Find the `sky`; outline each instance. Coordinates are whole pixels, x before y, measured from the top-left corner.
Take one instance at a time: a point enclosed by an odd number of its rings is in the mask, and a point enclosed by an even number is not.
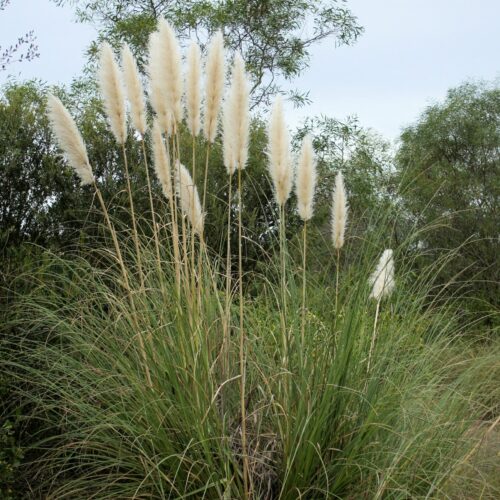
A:
[[[297,110],[288,109],[290,125],[297,125],[307,116],[323,114],[341,119],[354,114],[358,116],[361,125],[372,128],[389,139],[395,139],[403,127],[415,121],[426,106],[444,98],[448,88],[455,86],[467,79],[481,79],[492,80],[500,77],[500,0],[349,0],[348,5],[366,31],[354,46],[335,48],[330,40],[312,49],[310,66],[301,77],[294,81],[292,87],[309,90],[312,104]],[[32,29],[37,34],[40,57],[34,61],[14,64],[5,72],[0,72],[0,84],[10,77],[15,79],[36,78],[52,83],[70,83],[72,78],[79,75],[85,62],[85,49],[97,33],[92,27],[76,23],[72,9],[58,7],[49,0],[11,0],[11,4],[0,15],[0,45],[5,46],[15,41],[17,37]]]

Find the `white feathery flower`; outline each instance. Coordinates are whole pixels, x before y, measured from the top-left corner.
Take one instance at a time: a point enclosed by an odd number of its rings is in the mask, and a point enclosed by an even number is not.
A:
[[[164,18],[159,21],[159,28],[158,30],[164,58],[162,62],[167,79],[162,82],[165,87],[168,110],[173,118],[175,123],[181,122],[183,113],[182,104],[183,84],[182,71],[181,52],[179,43],[171,26]]]
[[[223,118],[224,162],[229,173],[233,173],[236,168],[245,169],[248,158],[249,126],[249,88],[243,60],[239,54],[236,54],[234,60],[231,85],[225,105]]]
[[[144,137],[147,127],[146,118],[146,114],[143,87],[137,65],[129,46],[125,43],[122,49],[122,69],[127,97],[130,104],[130,113],[133,127]]]
[[[201,56],[200,49],[197,43],[193,41],[189,49],[187,59],[186,90],[187,123],[190,131],[193,136],[198,136],[201,124],[200,117],[201,95],[200,85],[201,75]]]
[[[332,218],[331,223],[332,235],[332,239],[334,246],[337,250],[341,249],[344,244],[345,232],[347,221],[347,214],[348,210],[347,205],[347,198],[343,178],[342,172],[338,171],[335,181],[335,187],[332,199]]]
[[[391,294],[395,286],[395,269],[392,249],[385,249],[381,256],[376,269],[369,279],[369,283],[373,286],[370,296],[379,302],[382,298]]]
[[[296,193],[298,205],[298,211],[301,218],[305,221],[309,220],[313,215],[313,208],[314,198],[317,176],[311,135],[307,134],[303,139],[299,161],[296,176]]]
[[[155,172],[158,179],[161,185],[163,192],[167,199],[172,200],[173,193],[172,184],[170,162],[163,140],[160,127],[156,119],[153,125],[152,142],[153,140],[153,156]]]
[[[269,145],[268,149],[269,163],[269,170],[274,185],[275,197],[277,202],[280,207],[284,205],[289,197],[292,187],[293,178],[291,162],[289,134],[285,124],[282,99],[279,95],[273,106],[269,128]]]
[[[173,134],[174,126],[174,120],[172,112],[169,108],[169,100],[167,94],[167,87],[165,83],[169,77],[164,61],[166,58],[165,44],[157,31],[151,34],[149,40],[149,59],[148,63],[149,85],[149,93],[150,101],[157,118],[161,131],[169,135]]]
[[[48,97],[48,114],[54,134],[60,147],[64,152],[69,163],[81,180],[81,185],[86,185],[94,183],[94,178],[83,139],[73,119],[67,110],[58,98],[51,94]]]
[[[224,65],[224,50],[222,33],[219,30],[212,38],[208,48],[207,58],[205,67],[206,79],[204,122],[204,135],[207,141],[213,143],[217,133],[218,117],[220,109],[224,85],[225,70]]]
[[[182,212],[188,219],[195,234],[203,235],[204,218],[197,188],[194,184],[191,175],[185,166],[178,162],[176,164],[176,188],[179,199]]]
[[[122,145],[125,142],[127,134],[126,125],[126,113],[124,91],[119,68],[113,54],[111,46],[106,42],[101,47],[99,71],[99,81],[100,89],[107,115],[109,119],[111,130],[117,142]]]

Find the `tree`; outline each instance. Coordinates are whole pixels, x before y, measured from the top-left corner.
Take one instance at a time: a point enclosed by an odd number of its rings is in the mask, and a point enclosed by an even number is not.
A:
[[[499,306],[500,269],[498,265],[499,245],[498,221],[500,193],[500,88],[496,84],[476,83],[465,83],[459,87],[449,90],[445,101],[427,108],[416,123],[403,131],[397,161],[400,179],[404,193],[403,202],[414,221],[420,224],[427,224],[437,220],[441,221],[439,229],[426,234],[421,243],[434,259],[443,251],[460,247],[458,254],[449,265],[441,277],[445,282],[459,275],[457,281],[471,280],[473,294],[493,305]]]
[[[36,41],[36,37],[33,30],[32,30],[18,38],[17,42],[7,47],[0,45],[0,70],[5,71],[8,65],[15,62],[30,61],[39,56],[38,47],[35,43]],[[11,0],[0,0],[0,11],[4,10],[9,4]]]
[[[345,0],[227,0],[223,2],[204,0],[54,0],[58,5],[70,3],[75,6],[78,19],[95,25],[99,31],[98,41],[90,47],[90,54],[95,55],[99,41],[107,40],[117,48],[124,40],[131,45],[143,68],[145,61],[148,36],[155,28],[159,17],[166,17],[175,27],[181,38],[196,37],[203,47],[208,39],[216,30],[222,30],[226,45],[230,50],[242,52],[252,81],[252,106],[269,103],[270,98],[280,90],[279,80],[292,80],[308,67],[311,46],[327,39],[332,39],[338,45],[354,43],[363,30],[356,18],[346,6]],[[307,101],[307,93],[295,91],[291,95],[297,103]]]

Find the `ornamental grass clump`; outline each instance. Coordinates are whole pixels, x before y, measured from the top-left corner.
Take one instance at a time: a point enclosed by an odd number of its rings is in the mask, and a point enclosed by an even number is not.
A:
[[[151,215],[156,217],[151,238],[149,214],[135,213],[133,202],[127,208],[133,219],[132,233],[109,214],[100,189],[107,177],[93,175],[84,142],[70,114],[56,97],[49,97],[49,114],[56,140],[85,187],[98,197],[105,224],[87,247],[83,241],[77,253],[45,254],[44,265],[19,278],[31,284],[13,305],[8,325],[13,333],[0,342],[0,369],[16,381],[15,405],[36,432],[26,449],[31,461],[18,471],[27,491],[38,498],[248,498],[257,499],[336,498],[447,498],[457,483],[457,471],[477,472],[468,496],[497,493],[480,475],[479,449],[482,438],[496,426],[500,346],[496,342],[481,350],[462,334],[468,326],[459,321],[453,298],[443,300],[431,279],[445,262],[439,260],[415,276],[419,231],[396,243],[388,224],[399,215],[391,210],[371,214],[369,235],[355,239],[346,232],[347,200],[342,174],[336,174],[331,225],[315,216],[315,192],[330,192],[323,175],[317,175],[312,136],[303,138],[295,176],[297,207],[290,204],[294,168],[281,98],[273,106],[268,131],[268,180],[275,194],[265,208],[271,217],[268,232],[256,238],[270,239],[279,228],[279,256],[270,255],[264,266],[269,274],[242,268],[243,213],[254,209],[243,202],[255,176],[249,110],[249,85],[242,56],[235,55],[224,105],[223,130],[219,137],[218,120],[224,85],[224,53],[221,33],[212,38],[203,67],[197,47],[190,45],[184,102],[180,48],[172,30],[164,20],[150,38],[147,70],[150,117],[141,105],[144,99],[133,58],[126,47],[122,52],[122,73],[118,69],[109,45],[103,47],[101,65],[103,99],[113,136],[123,148],[123,163],[117,164],[131,194],[126,154],[133,141],[143,141],[143,155],[133,169],[154,168],[150,192]],[[231,226],[238,227],[238,280],[231,280],[231,261],[223,259],[204,239],[218,228],[204,202],[208,169],[228,169],[221,188],[227,189],[228,253]],[[330,267],[306,266],[306,254],[316,257],[318,240],[325,230],[332,234],[336,287]],[[296,211],[303,222],[303,237],[295,253],[294,238],[285,237],[285,214]],[[122,87],[124,77],[133,128],[139,133],[128,136],[123,94],[111,92]],[[196,177],[200,147],[206,151],[204,178]],[[231,178],[238,173],[238,200],[231,199]],[[201,76],[205,76],[205,104],[200,103]],[[307,230],[317,236],[308,249]],[[279,270],[279,286],[272,278],[273,269]],[[231,210],[238,209],[238,222],[231,220]],[[387,246],[376,268],[377,253]],[[339,267],[340,248],[345,258]]]

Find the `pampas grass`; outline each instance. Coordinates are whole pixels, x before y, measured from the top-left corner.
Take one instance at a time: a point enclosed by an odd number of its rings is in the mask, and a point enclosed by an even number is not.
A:
[[[377,336],[377,324],[379,316],[380,306],[381,301],[384,297],[388,297],[392,292],[395,286],[395,269],[392,249],[385,249],[382,254],[378,263],[376,269],[370,277],[369,282],[372,286],[370,297],[377,301],[372,335],[367,365],[367,373],[369,374],[371,368],[373,353]]]
[[[390,295],[395,287],[393,249],[385,249],[383,252],[377,265],[376,269],[370,277],[369,282],[372,286],[370,297],[374,299],[378,302],[383,298]]]
[[[209,45],[205,69],[206,76],[205,89],[204,135],[208,142],[213,143],[215,139],[217,131],[218,118],[222,99],[225,73],[224,64],[224,47],[222,34],[219,30],[213,37]]]
[[[149,93],[150,101],[157,118],[161,131],[169,135],[173,133],[174,125],[174,119],[171,111],[168,106],[168,100],[167,91],[165,83],[169,77],[164,61],[167,57],[164,45],[157,30],[150,35],[149,44],[149,59],[148,63],[149,85]]]
[[[284,118],[282,97],[278,96],[273,107],[269,127],[269,146],[268,150],[269,164],[269,170],[274,187],[274,192],[276,201],[280,207],[283,207],[289,197],[292,187],[293,180],[290,153],[290,142],[289,135]]]
[[[115,60],[111,46],[106,42],[101,46],[99,72],[99,85],[105,108],[109,121],[111,130],[118,144],[122,145],[125,143],[127,135],[126,124],[126,115],[124,91],[119,68]]]
[[[179,245],[179,240],[176,213],[176,208],[173,191],[171,165],[169,155],[162,137],[161,128],[157,119],[153,122],[152,137],[153,159],[155,172],[161,186],[163,194],[167,199],[169,204],[172,233],[172,243],[174,258],[174,265],[176,280],[176,287],[178,296],[180,292],[180,268]]]
[[[173,194],[171,169],[169,156],[168,156],[162,136],[160,127],[158,121],[155,120],[152,131],[152,139],[154,166],[156,175],[160,183],[163,193],[169,202],[171,202]]]
[[[81,186],[87,185],[95,182],[84,141],[71,115],[58,98],[51,94],[48,97],[48,114],[51,124],[53,132],[60,147],[63,151],[70,165],[73,169],[80,179]]]
[[[176,170],[177,180],[176,185],[176,189],[180,202],[180,206],[183,213],[187,218],[192,228],[193,232],[201,237],[203,236],[204,217],[197,189],[187,168],[182,164],[178,162]]]
[[[274,188],[274,196],[279,208],[279,237],[281,272],[281,309],[280,313],[283,354],[282,359],[285,369],[288,369],[289,355],[289,338],[287,326],[287,299],[286,270],[286,260],[285,205],[290,195],[293,179],[292,172],[289,135],[284,118],[282,98],[278,96],[272,108],[268,134],[269,142],[268,146],[269,170]]]
[[[316,182],[316,167],[311,136],[308,134],[303,138],[299,161],[296,174],[296,192],[299,216],[304,220],[303,233],[303,253],[302,300],[301,344],[301,353],[303,351],[305,340],[306,298],[306,272],[307,234],[307,223],[311,218],[313,214],[313,207]]]
[[[275,264],[282,283],[275,284],[272,258],[248,273],[248,294],[243,294],[242,225],[243,206],[241,181],[248,154],[248,89],[242,60],[236,55],[224,115],[224,162],[229,174],[228,221],[228,254],[225,298],[221,259],[204,245],[205,216],[196,185],[195,131],[199,128],[189,76],[186,99],[188,132],[175,123],[172,83],[165,69],[179,58],[167,53],[175,38],[163,23],[150,40],[151,99],[156,116],[151,136],[155,172],[169,205],[170,220],[156,233],[163,236],[154,256],[152,237],[143,233],[137,238],[132,202],[130,207],[134,229],[134,246],[125,227],[116,233],[91,171],[84,144],[69,114],[55,98],[49,98],[49,112],[57,138],[84,184],[93,183],[117,252],[91,241],[91,259],[83,249],[74,259],[44,252],[44,265],[29,277],[29,296],[19,300],[15,319],[9,327],[16,348],[5,358],[5,342],[0,341],[0,362],[17,382],[15,390],[36,422],[39,440],[28,452],[35,457],[25,476],[36,470],[43,483],[26,489],[38,498],[283,498],[446,498],[450,471],[471,461],[476,449],[470,436],[472,425],[493,413],[498,393],[495,371],[499,358],[489,353],[478,362],[462,355],[462,343],[450,355],[451,337],[464,331],[453,316],[453,302],[428,300],[434,285],[426,280],[442,262],[415,276],[412,264],[418,234],[398,244],[398,290],[378,325],[380,305],[395,288],[393,252],[386,249],[372,274],[373,250],[388,239],[388,222],[395,213],[372,214],[369,237],[345,238],[347,199],[341,173],[337,175],[332,211],[332,237],[337,256],[335,297],[328,265],[306,278],[307,227],[313,215],[316,175],[311,137],[304,137],[296,177],[297,212],[304,222],[302,292],[295,284],[300,265],[296,252],[286,253],[285,208],[292,186],[290,147],[281,100],[275,104],[269,128],[269,167],[280,215],[270,222],[266,240],[279,226],[280,255]],[[232,303],[230,252],[231,210],[237,210],[231,195],[231,179],[238,169],[238,305]],[[350,252],[339,295],[339,251]],[[218,108],[208,127],[207,154],[217,131]],[[181,163],[190,139],[193,144],[192,174]],[[370,319],[374,305],[368,297],[367,278],[370,274],[371,297],[378,303],[373,324]],[[199,63],[199,52],[193,48],[187,64]],[[124,76],[134,64],[123,55]],[[218,61],[223,68],[222,41],[220,37]],[[122,141],[128,190],[130,186],[124,145]],[[194,259],[197,244],[200,267],[196,271]],[[141,213],[140,228],[150,223]],[[187,241],[191,241],[191,263],[188,258]],[[145,271],[137,279],[136,264]],[[147,159],[143,136],[144,168]],[[182,242],[177,232],[182,223]]]
[[[241,172],[245,168],[248,157],[249,127],[249,89],[243,58],[237,53],[234,58],[231,79],[231,83],[224,111],[224,162],[229,174],[228,225],[228,245],[227,278],[226,293],[230,295],[230,257],[229,234],[232,174],[236,168],[238,172],[238,270],[240,346],[240,398],[241,414],[244,492],[246,498],[248,494],[248,482],[249,478],[247,446],[245,394],[246,390],[246,340],[243,321],[244,312],[242,251],[242,179]],[[230,302],[227,306],[227,314],[229,319]],[[229,330],[229,323],[226,329]]]
[[[308,134],[303,138],[296,176],[296,192],[298,209],[299,215],[305,223],[313,216],[313,210],[314,196],[317,178],[312,141],[312,137]]]
[[[344,244],[347,219],[347,213],[348,209],[347,204],[347,198],[342,173],[340,170],[335,177],[335,186],[332,197],[331,226],[332,241],[337,254],[336,259],[336,288],[335,309],[338,314],[338,296],[340,265],[340,251]]]
[[[110,127],[117,143],[121,145],[123,157],[126,183],[130,207],[130,213],[132,220],[133,234],[137,255],[138,271],[142,284],[144,279],[141,262],[139,240],[133,199],[125,144],[127,136],[125,100],[123,84],[119,68],[116,62],[110,45],[105,42],[101,48],[99,74],[99,81],[101,93],[109,120]]]
[[[188,51],[187,60],[186,87],[186,98],[187,120],[187,124],[192,136],[198,136],[201,125],[200,115],[201,97],[201,91],[200,87],[201,81],[201,56],[200,49],[197,43],[192,41]]]
[[[159,19],[158,28],[160,49],[162,59],[158,62],[164,66],[163,73],[167,78],[161,83],[165,88],[164,94],[166,98],[167,109],[174,121],[174,125],[181,122],[183,113],[182,103],[183,87],[181,53],[179,43],[171,26],[165,19]]]
[[[234,162],[234,168],[244,169],[246,165],[248,157],[249,125],[249,87],[245,69],[244,61],[240,55],[236,53],[233,64],[231,84],[225,109],[224,120],[224,150],[226,150],[226,142],[230,143],[227,150],[231,151],[231,160],[226,166],[230,172],[231,168],[231,162]]]
[[[203,129],[205,138],[207,142],[203,192],[203,209],[205,211],[206,201],[210,146],[215,140],[217,134],[217,130],[219,115],[222,99],[224,84],[225,73],[224,58],[224,49],[222,33],[219,30],[211,39],[208,49],[205,67],[205,94],[204,117]]]
[[[335,186],[332,198],[332,217],[331,222],[332,240],[334,247],[337,251],[343,247],[345,238],[345,233],[347,221],[347,199],[342,172],[339,171],[336,176],[335,181]]]
[[[230,99],[226,99],[224,103],[222,117],[223,135],[222,139],[223,153],[223,162],[227,172],[230,177],[236,172],[236,157],[234,149],[234,128],[232,128],[231,103]]]
[[[126,93],[130,106],[130,114],[133,127],[144,137],[147,129],[146,113],[143,87],[135,59],[128,45],[124,44],[121,55],[123,76]]]

